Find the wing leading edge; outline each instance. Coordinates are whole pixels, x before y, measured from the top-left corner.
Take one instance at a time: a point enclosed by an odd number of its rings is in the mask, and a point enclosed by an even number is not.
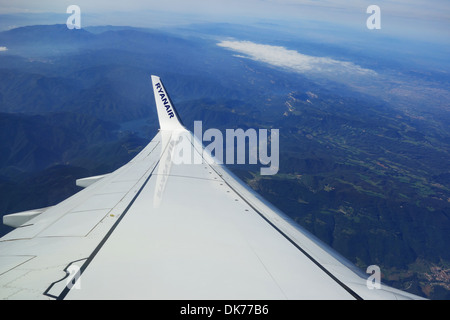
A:
[[[86,188],[59,204],[32,217],[0,240],[0,297],[4,299],[204,299],[415,299],[419,297],[383,285],[380,290],[369,290],[366,285],[367,276],[359,274],[355,267],[296,224],[253,191],[205,152],[202,144],[183,125],[159,77],[151,76],[160,126],[159,134],[131,161],[111,174],[78,181]],[[192,163],[183,163],[176,160],[182,151],[186,152],[186,144],[191,147],[191,156],[203,161]],[[70,281],[70,270],[77,270],[77,285]]]

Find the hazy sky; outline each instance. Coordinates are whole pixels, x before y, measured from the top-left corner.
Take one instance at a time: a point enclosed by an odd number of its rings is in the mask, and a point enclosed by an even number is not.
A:
[[[302,16],[313,13],[315,18],[325,18],[330,15],[363,12],[370,4],[375,4],[386,10],[389,14],[417,19],[450,19],[450,5],[448,0],[163,0],[126,0],[122,1],[100,0],[42,0],[38,1],[32,0],[0,0],[0,9],[2,13],[19,12],[60,12],[72,4],[76,4],[85,10],[91,12],[126,11],[146,10],[169,11],[179,11],[189,13],[246,15],[255,15],[268,17],[285,15],[294,16],[298,15]]]
[[[157,0],[126,0],[122,1],[94,0],[0,0],[0,13],[40,13],[49,12],[65,14],[66,9],[69,5],[76,4],[81,8],[82,14],[90,19],[85,19],[85,23],[96,24],[125,24],[137,26],[143,26],[150,25],[154,15],[145,15],[146,13],[171,12],[179,13],[170,21],[164,16],[168,25],[179,23],[212,21],[231,22],[261,19],[271,19],[281,21],[296,21],[309,20],[320,21],[364,28],[365,22],[369,16],[366,12],[368,5],[376,4],[381,8],[382,18],[382,29],[389,29],[398,34],[403,33],[414,36],[431,37],[438,36],[442,38],[450,37],[450,0],[294,0]],[[180,20],[180,14],[190,16]]]

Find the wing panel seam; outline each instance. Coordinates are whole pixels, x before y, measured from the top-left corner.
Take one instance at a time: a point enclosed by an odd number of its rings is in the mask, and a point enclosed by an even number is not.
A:
[[[335,276],[328,270],[319,262],[315,259],[285,233],[266,217],[256,208],[231,185],[224,178],[223,180],[227,185],[232,190],[248,205],[262,218],[277,231],[287,240],[306,256],[310,260],[338,284],[357,300],[364,300],[357,293],[345,284]],[[211,169],[215,171],[219,176],[219,174],[214,167],[210,165]]]
[[[162,156],[166,150],[168,145],[168,143],[162,152],[160,157],[152,169],[149,175],[139,190],[130,202],[124,211],[105,236],[93,251],[84,264],[80,267],[80,277],[87,268],[101,249],[117,227],[128,212],[131,207],[139,196],[142,191],[145,187],[150,179],[153,175],[154,170],[157,168]],[[55,299],[59,300],[63,300],[71,290],[67,287],[65,287],[61,294]]]

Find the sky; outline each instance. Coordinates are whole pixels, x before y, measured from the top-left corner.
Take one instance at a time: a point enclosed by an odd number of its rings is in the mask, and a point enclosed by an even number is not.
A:
[[[127,25],[137,27],[157,27],[209,22],[226,22],[242,24],[268,22],[282,23],[291,28],[306,26],[313,28],[327,26],[328,30],[332,28],[346,27],[363,32],[367,29],[366,22],[370,15],[366,11],[370,5],[375,4],[381,8],[381,29],[377,33],[395,36],[402,36],[412,39],[418,39],[434,42],[450,44],[450,0],[444,0],[163,0],[131,0],[121,1],[99,0],[0,0],[0,14],[32,14],[36,15],[47,13],[60,14],[61,18],[51,21],[47,24],[65,23],[66,8],[74,4],[81,8],[83,26],[102,25]],[[19,26],[8,21],[0,24],[2,30]]]
[[[410,36],[420,36],[424,38],[439,38],[444,40],[450,36],[450,1],[446,0],[163,0],[128,0],[124,1],[96,0],[0,0],[0,14],[25,13],[55,13],[66,14],[66,8],[70,5],[74,4],[80,7],[86,23],[90,25],[115,24],[138,26],[149,26],[153,23],[168,24],[199,22],[243,22],[260,19],[296,22],[309,20],[320,21],[324,23],[352,26],[358,28],[366,28],[366,19],[370,16],[366,11],[368,6],[375,4],[381,8],[382,30],[386,29],[394,34],[404,34]],[[162,21],[158,21],[158,13],[169,13],[174,13],[172,20],[169,15],[160,15]]]

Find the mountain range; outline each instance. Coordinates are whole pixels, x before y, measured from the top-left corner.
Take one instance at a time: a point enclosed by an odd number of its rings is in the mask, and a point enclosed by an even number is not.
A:
[[[108,26],[69,31],[65,25],[31,26],[0,32],[0,46],[8,49],[0,52],[0,214],[54,205],[79,190],[74,183],[75,179],[109,172],[127,162],[143,148],[159,129],[149,75],[156,74],[162,78],[185,125],[193,131],[193,121],[201,119],[204,128],[278,128],[280,132],[280,170],[276,176],[260,176],[258,166],[234,165],[229,167],[249,185],[307,229],[363,269],[377,263],[383,272],[383,281],[400,289],[435,299],[450,298],[450,253],[447,248],[450,238],[450,128],[450,116],[443,99],[428,108],[423,105],[431,89],[445,97],[445,89],[435,83],[448,83],[449,78],[434,70],[419,70],[411,74],[409,61],[397,66],[386,56],[376,64],[361,53],[350,52],[331,45],[326,46],[297,38],[297,50],[307,47],[308,54],[329,55],[336,59],[346,54],[364,67],[371,68],[389,81],[380,87],[368,90],[276,67],[235,53],[218,46],[219,39],[227,35],[244,40],[268,41],[267,27],[247,30],[240,26],[207,24],[169,30],[158,30]],[[387,88],[393,82],[417,84],[415,91],[422,98],[411,104],[409,96],[402,100],[397,87]],[[284,35],[278,44],[294,43],[290,36]],[[9,230],[3,225],[0,230],[3,234]],[[383,90],[396,94],[380,95]],[[420,91],[422,82],[428,91]]]

